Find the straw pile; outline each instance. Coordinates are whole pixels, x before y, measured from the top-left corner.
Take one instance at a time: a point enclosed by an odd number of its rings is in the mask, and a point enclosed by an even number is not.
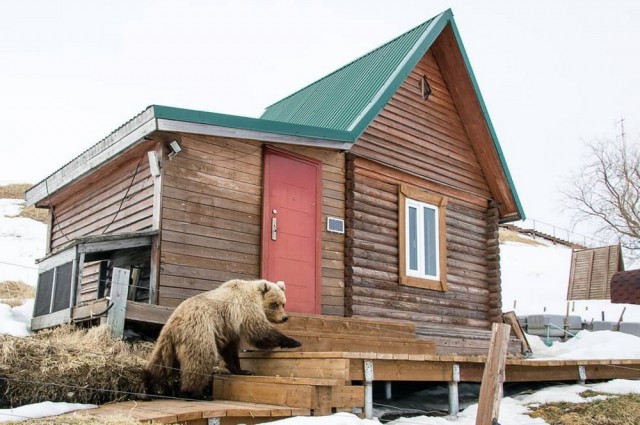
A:
[[[85,330],[79,330],[72,326],[63,326],[50,330],[40,332],[32,337],[18,338],[6,335],[0,335],[0,407],[17,406],[45,401],[63,401],[67,402],[101,404],[106,402],[141,398],[144,392],[143,369],[153,344],[141,342],[133,343],[111,339],[108,327],[102,326]]]

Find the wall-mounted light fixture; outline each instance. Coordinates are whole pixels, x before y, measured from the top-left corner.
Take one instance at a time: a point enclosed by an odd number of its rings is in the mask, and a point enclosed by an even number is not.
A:
[[[420,81],[420,88],[421,94],[424,100],[426,101],[430,95],[432,91],[432,90],[429,84],[426,75],[425,77],[424,75]]]
[[[168,154],[168,158],[171,160],[173,156],[174,156],[179,153],[182,149],[178,142],[175,140],[174,140],[169,143],[169,148],[171,152]]]

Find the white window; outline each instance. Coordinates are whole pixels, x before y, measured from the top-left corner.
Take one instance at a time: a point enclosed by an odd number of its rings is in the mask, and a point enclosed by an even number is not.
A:
[[[430,193],[417,188],[404,185],[399,186],[399,206],[398,210],[399,224],[399,283],[404,285],[442,291],[447,291],[446,215],[447,197]]]
[[[407,275],[422,278],[439,279],[439,256],[438,211],[438,207],[422,202],[411,199],[406,199],[406,230],[406,267]]]

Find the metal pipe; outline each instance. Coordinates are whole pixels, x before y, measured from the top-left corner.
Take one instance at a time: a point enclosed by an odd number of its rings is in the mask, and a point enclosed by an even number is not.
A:
[[[387,400],[391,400],[392,398],[392,383],[391,381],[387,381],[386,383],[385,381],[385,399]]]
[[[364,360],[364,366],[365,388],[365,400],[364,413],[366,419],[373,419],[373,382],[374,378],[373,367],[373,362],[370,360]]]
[[[453,364],[452,371],[452,381],[449,382],[449,415],[457,415],[460,409],[459,406],[459,395],[458,384],[460,381],[460,369],[459,364]]]

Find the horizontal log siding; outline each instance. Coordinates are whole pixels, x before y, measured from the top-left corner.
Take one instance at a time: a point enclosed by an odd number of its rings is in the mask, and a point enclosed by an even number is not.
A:
[[[235,278],[255,279],[260,277],[263,158],[263,146],[260,142],[202,136],[182,135],[182,151],[170,161],[165,161],[163,179],[161,263],[159,293],[159,305],[175,306],[187,297],[215,288],[225,281]],[[322,247],[322,314],[344,315],[344,236],[324,232]],[[344,155],[333,151],[310,148],[274,145],[279,148],[321,161],[323,165],[323,229],[326,229],[326,216],[344,217]]]
[[[359,156],[368,158],[443,185],[453,187],[485,199],[490,199],[489,188],[475,153],[439,67],[432,53],[428,52],[406,79],[388,103],[356,142],[351,152]],[[426,76],[433,91],[427,101],[423,101],[419,86],[423,75]]]
[[[61,193],[56,195],[53,202],[55,217],[55,221],[51,229],[51,250],[54,251],[65,245],[74,238],[92,235],[123,233],[150,229],[152,225],[153,203],[153,179],[150,174],[146,151],[149,146],[144,146],[126,155],[113,164],[109,165]]]
[[[390,318],[414,321],[418,325],[446,324],[472,329],[487,329],[490,324],[492,309],[498,307],[491,301],[490,272],[493,278],[495,271],[488,259],[488,245],[487,236],[493,224],[487,222],[488,212],[487,202],[480,197],[471,203],[468,194],[458,194],[443,186],[437,187],[425,180],[350,154],[347,166],[347,211],[346,288],[347,315]],[[406,184],[448,197],[447,214],[447,241],[448,291],[443,292],[400,285],[398,281],[398,188],[399,184]]]

